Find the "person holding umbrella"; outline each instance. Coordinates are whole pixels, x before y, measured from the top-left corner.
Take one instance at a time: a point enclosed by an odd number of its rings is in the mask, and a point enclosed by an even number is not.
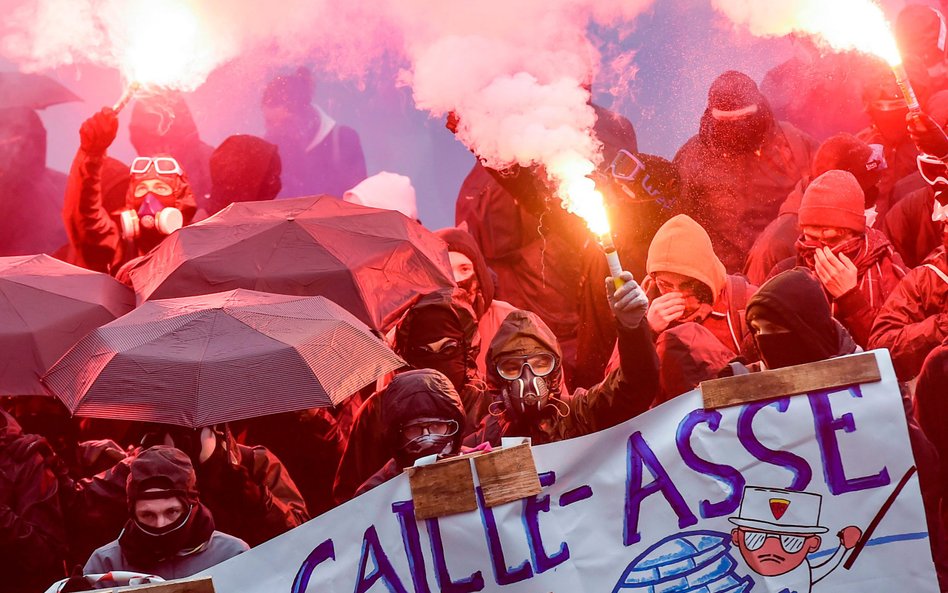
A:
[[[128,519],[118,538],[94,552],[83,567],[83,574],[97,574],[118,571],[136,572],[159,576],[167,580],[188,577],[248,550],[247,544],[239,539],[216,530],[213,514],[199,499],[197,479],[189,457],[180,450],[166,446],[155,446],[143,452],[131,463],[126,488],[128,504]],[[99,583],[97,587],[104,587],[108,583]]]

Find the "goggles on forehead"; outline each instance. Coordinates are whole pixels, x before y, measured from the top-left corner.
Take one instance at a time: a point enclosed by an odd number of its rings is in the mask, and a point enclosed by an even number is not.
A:
[[[539,353],[525,356],[511,356],[505,357],[499,360],[496,367],[499,375],[506,380],[515,380],[519,378],[522,372],[523,366],[528,366],[536,377],[543,377],[548,375],[554,370],[556,361],[555,356],[549,353]]]
[[[944,185],[948,185],[948,166],[941,160],[926,154],[919,154],[916,159],[919,172],[928,185],[934,186],[939,184]]]
[[[169,157],[136,157],[132,163],[129,171],[133,174],[142,174],[147,173],[150,168],[154,167],[155,173],[163,175],[182,175],[183,171],[176,159]]]

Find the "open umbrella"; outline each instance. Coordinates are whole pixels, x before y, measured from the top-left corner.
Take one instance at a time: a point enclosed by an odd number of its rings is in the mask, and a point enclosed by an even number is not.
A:
[[[26,107],[37,110],[62,103],[82,101],[82,99],[55,80],[45,75],[32,73],[12,72],[0,72],[0,108],[15,107]]]
[[[0,395],[47,395],[39,379],[45,370],[63,355],[69,348],[90,331],[130,311],[134,305],[134,296],[131,290],[107,275],[76,267],[46,255],[0,257]]]
[[[431,232],[398,212],[365,207],[325,196],[262,202],[233,203],[211,218],[178,230],[128,270],[139,301],[197,295],[240,288],[290,295],[326,296],[376,330],[385,330],[421,295],[455,285],[444,243]]]
[[[406,364],[363,323],[326,298],[267,294],[242,289],[210,295],[149,301],[127,315],[92,332],[60,359],[42,380],[75,415],[180,425],[194,428],[255,417],[337,404],[369,383]]]

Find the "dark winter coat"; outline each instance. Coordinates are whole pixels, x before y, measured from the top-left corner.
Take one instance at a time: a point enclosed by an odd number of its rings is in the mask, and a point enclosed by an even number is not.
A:
[[[930,253],[942,244],[942,223],[932,221],[934,201],[934,190],[927,186],[911,193],[894,205],[882,221],[881,229],[889,239],[895,249],[902,257],[909,269],[920,265]]]
[[[869,344],[869,348],[889,348],[899,380],[908,381],[918,374],[927,355],[948,337],[948,266],[944,247],[940,247],[921,265],[909,271],[886,301],[873,324]]]
[[[3,590],[12,593],[36,593],[64,576],[63,560],[67,549],[57,479],[36,447],[26,446],[20,426],[12,416],[0,409],[0,569],[3,573]]]
[[[769,276],[771,271],[779,264],[785,260],[796,256],[795,244],[800,234],[798,219],[798,212],[802,200],[805,184],[801,180],[780,207],[777,217],[767,225],[751,246],[744,266],[743,273],[751,283],[760,286]]]
[[[264,447],[239,445],[231,440],[226,455],[212,456],[212,460],[195,467],[202,501],[213,514],[217,528],[255,546],[300,525],[310,518],[305,504],[295,484],[279,459]],[[139,451],[136,451],[110,469],[77,484],[77,491],[68,513],[74,536],[88,554],[118,534],[128,516],[126,485],[131,461]]]
[[[743,269],[746,256],[757,237],[771,221],[777,217],[780,206],[803,176],[808,173],[816,145],[811,138],[786,122],[772,122],[759,151],[730,155],[717,153],[701,139],[701,134],[695,135],[678,151],[674,161],[679,166],[682,182],[681,211],[693,218],[706,229],[719,256],[730,273]]]
[[[534,445],[554,442],[585,435],[617,425],[647,410],[658,392],[659,386],[658,359],[647,323],[643,320],[637,329],[618,328],[619,368],[612,372],[600,383],[588,389],[579,388],[568,394],[557,377],[557,372],[550,376],[552,395],[570,410],[567,416],[560,416],[552,406],[546,407],[546,415],[534,421],[526,422],[511,415],[510,411],[504,411],[500,416],[488,415],[477,430],[464,441],[470,447],[486,442],[498,447],[503,436],[529,436]],[[558,361],[562,359],[562,353],[552,332],[535,314],[519,311],[508,316],[490,347],[488,354],[488,382],[495,401],[502,401],[501,394],[505,382],[496,372],[496,361],[514,341],[529,338],[538,342],[555,355]]]

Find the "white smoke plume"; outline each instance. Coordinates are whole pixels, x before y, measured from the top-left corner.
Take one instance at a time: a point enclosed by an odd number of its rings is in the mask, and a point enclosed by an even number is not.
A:
[[[187,91],[197,88],[218,67],[238,57],[256,53],[275,63],[309,63],[340,77],[359,77],[386,60],[403,68],[402,80],[412,86],[416,105],[438,119],[453,111],[460,117],[459,139],[492,167],[542,164],[559,182],[589,173],[600,158],[600,148],[591,131],[596,117],[589,104],[589,88],[600,67],[600,54],[589,38],[589,25],[627,27],[652,0],[481,0],[477,2],[446,2],[439,0],[277,0],[268,3],[257,0],[1,0],[11,6],[0,29],[0,51],[26,70],[45,70],[73,63],[91,63],[119,69],[127,81],[138,79]]]

